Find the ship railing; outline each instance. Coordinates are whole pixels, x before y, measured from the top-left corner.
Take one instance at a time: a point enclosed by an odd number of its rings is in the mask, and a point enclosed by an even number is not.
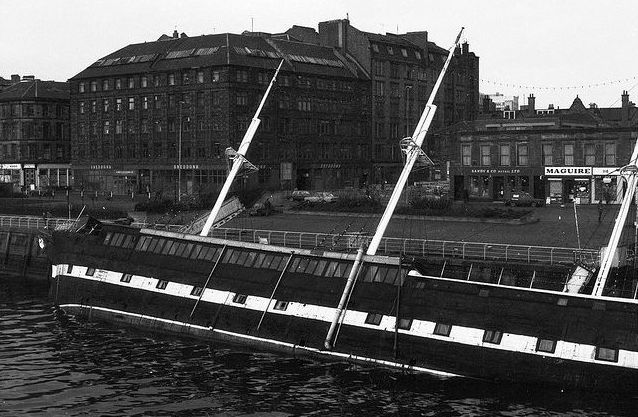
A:
[[[63,218],[48,218],[36,216],[4,216],[0,216],[0,227],[37,229],[55,229],[59,230],[64,229],[66,230],[74,224],[74,220],[71,220]]]
[[[387,237],[382,239],[378,250],[378,254],[393,255],[405,254],[413,256],[451,258],[478,260],[492,260],[500,262],[544,263],[551,265],[572,265],[576,263],[581,263],[596,267],[599,262],[599,251],[594,249],[582,249],[563,247],[537,246],[474,242],[466,242],[439,240],[409,239]],[[343,251],[355,251],[363,243],[368,243],[372,237],[358,234],[346,235],[300,232],[246,229],[228,228],[218,228],[211,232],[210,236],[231,240],[259,243],[268,243],[274,245],[298,248]]]

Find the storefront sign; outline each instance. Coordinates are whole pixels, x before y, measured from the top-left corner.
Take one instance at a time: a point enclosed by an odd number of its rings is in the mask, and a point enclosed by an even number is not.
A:
[[[117,175],[134,175],[135,173],[135,171],[131,170],[116,170],[115,173]]]
[[[340,168],[341,166],[340,164],[336,164],[332,163],[333,164],[321,164],[321,168]]]
[[[594,167],[593,170],[593,175],[596,176],[616,176],[620,174],[620,169],[617,167]]]
[[[36,165],[34,164],[24,164],[23,167],[25,169],[35,169],[36,167]]]
[[[184,164],[180,165],[176,164],[173,167],[173,169],[199,169],[199,165],[195,164]]]
[[[475,169],[471,169],[471,174],[520,174],[521,170],[520,169],[512,168],[493,168],[495,169],[489,168],[479,168]]]
[[[111,165],[91,165],[91,169],[94,170],[109,170],[111,169]]]
[[[589,176],[592,175],[592,167],[545,167],[545,175],[550,176],[580,176],[585,175]]]
[[[21,168],[21,164],[0,164],[0,169],[13,170],[20,170]]]

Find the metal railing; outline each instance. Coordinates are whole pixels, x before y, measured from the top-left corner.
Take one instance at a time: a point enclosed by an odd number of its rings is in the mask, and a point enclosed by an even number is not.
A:
[[[387,237],[382,239],[378,253],[388,255],[397,255],[401,254],[424,257],[432,256],[473,260],[492,260],[502,262],[508,262],[513,261],[531,263],[544,263],[552,265],[582,262],[592,265],[599,265],[599,251],[594,249],[583,249],[559,247],[470,242],[392,238]],[[326,250],[345,251],[350,250],[355,251],[362,242],[369,243],[371,236],[353,235],[340,235],[316,233],[226,228],[218,228],[211,232],[211,236],[224,239],[258,243],[265,242],[275,245],[290,247],[310,249],[316,248]]]
[[[0,216],[0,227],[40,229],[49,228],[51,229],[68,228],[69,225],[74,223],[74,220],[70,220],[61,218],[52,218],[21,216]]]

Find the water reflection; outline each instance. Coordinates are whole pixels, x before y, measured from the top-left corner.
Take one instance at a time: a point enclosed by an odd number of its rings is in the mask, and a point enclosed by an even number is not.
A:
[[[56,415],[80,416],[91,415],[117,416],[126,415],[204,416],[208,415],[311,416],[339,415],[354,416],[396,415],[451,416],[513,416],[566,415],[570,416],[635,415],[636,398],[586,393],[564,393],[517,386],[502,386],[464,379],[443,380],[435,377],[407,375],[341,363],[321,363],[260,352],[249,352],[230,346],[213,346],[193,340],[183,340],[136,332],[99,323],[83,322],[58,314],[48,301],[46,289],[13,286],[2,283],[0,290],[0,411],[13,416]]]

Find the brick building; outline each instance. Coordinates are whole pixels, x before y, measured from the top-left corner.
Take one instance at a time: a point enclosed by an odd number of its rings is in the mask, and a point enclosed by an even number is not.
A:
[[[191,37],[175,32],[172,37],[164,35],[156,41],[129,45],[97,61],[71,79],[73,162],[76,175],[76,186],[120,194],[134,192],[160,192],[168,196],[176,195],[178,176],[182,178],[181,191],[191,194],[219,188],[226,177],[227,161],[223,151],[231,145],[236,150],[279,61],[284,58],[282,71],[261,115],[262,120],[247,158],[260,168],[258,175],[244,179],[244,185],[273,189],[331,189],[357,185],[370,171],[369,113],[370,79],[357,64],[332,48],[297,41],[288,36],[274,36],[267,34],[221,34]]]
[[[429,41],[427,31],[380,35],[362,31],[352,26],[347,19],[319,22],[318,32],[311,28],[293,26],[286,33],[309,42],[334,47],[346,56],[351,57],[369,74],[372,94],[370,127],[372,139],[373,182],[394,182],[402,168],[402,157],[399,147],[399,140],[412,134],[426,103],[435,81],[448,55],[448,51]],[[431,130],[436,130],[464,120],[475,120],[479,110],[479,58],[469,48],[468,43],[463,43],[456,51],[436,100],[438,108]],[[439,144],[426,139],[425,149],[435,162],[443,163]],[[414,176],[434,177],[432,172],[424,171]]]
[[[21,78],[13,74],[11,82],[0,91],[0,183],[10,184],[14,192],[23,189],[45,189],[51,187],[66,187],[72,185],[73,179],[70,167],[69,102],[69,93],[68,82],[42,81],[30,76]]]
[[[627,164],[638,136],[638,109],[630,102],[628,93],[623,91],[621,108],[599,108],[593,104],[587,109],[577,96],[569,109],[536,109],[534,95],[529,96],[526,110],[504,112],[471,122],[462,122],[449,128],[437,138],[448,147],[451,162],[451,184],[455,199],[491,200],[504,200],[514,191],[520,190],[528,192],[537,198],[550,199],[550,202],[561,203],[575,201],[579,203],[593,203],[601,200],[611,202],[619,201],[622,197],[623,183],[619,174],[620,168]]]

